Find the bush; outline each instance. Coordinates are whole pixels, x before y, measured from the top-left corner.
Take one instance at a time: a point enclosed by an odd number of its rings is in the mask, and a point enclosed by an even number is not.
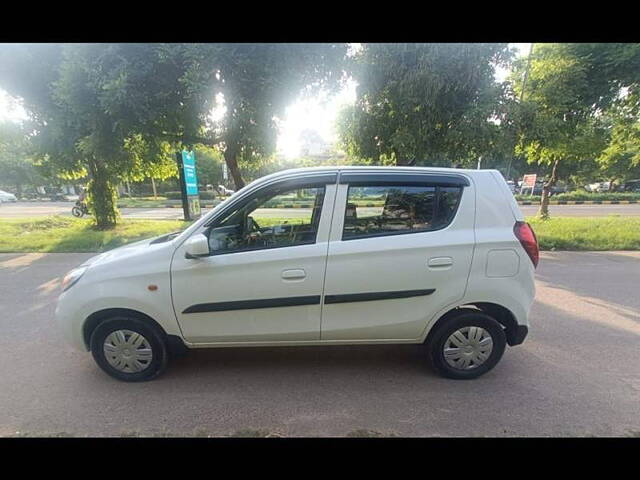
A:
[[[181,192],[177,191],[167,191],[169,192],[165,192],[164,195],[167,199],[172,200],[181,200],[182,196]]]
[[[550,198],[551,201],[627,201],[631,200],[640,201],[640,193],[626,192],[596,193],[592,193],[584,191],[573,191],[575,192],[570,192],[553,195]],[[529,201],[540,204],[541,198],[540,194],[535,196],[516,194],[515,197],[517,201]]]
[[[216,198],[216,194],[214,192],[204,191],[200,191],[199,194],[200,200],[213,200]],[[164,194],[168,200],[181,200],[182,196],[181,197],[181,192],[177,191],[169,191]]]
[[[213,200],[216,198],[216,194],[214,192],[206,191],[200,191],[199,194],[201,200]]]

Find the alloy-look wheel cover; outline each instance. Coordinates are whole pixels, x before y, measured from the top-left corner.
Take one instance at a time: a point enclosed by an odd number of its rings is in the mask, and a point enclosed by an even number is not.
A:
[[[103,346],[104,355],[108,363],[114,368],[119,371],[127,373],[137,373],[146,369],[151,363],[153,356],[152,349],[147,339],[139,333],[129,330],[117,330],[106,336]]]
[[[454,368],[464,370],[475,369],[484,363],[489,357],[493,348],[493,340],[488,331],[481,327],[470,326],[459,329],[452,333],[444,343],[444,357],[447,364]]]

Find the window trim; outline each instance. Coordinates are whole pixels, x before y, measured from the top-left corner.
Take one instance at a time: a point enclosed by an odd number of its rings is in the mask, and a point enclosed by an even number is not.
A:
[[[299,185],[309,185],[309,188],[337,184],[338,172],[315,175],[298,176],[276,180],[266,184],[257,186],[252,190],[223,208],[223,209],[201,226],[208,228],[213,225],[221,218],[225,218],[230,211],[235,208],[241,208],[259,193],[267,189],[276,188],[285,184],[293,186]]]
[[[369,173],[347,172],[341,172],[338,183],[359,186],[390,186],[394,185],[411,186],[422,186],[463,187],[471,186],[468,178],[457,174],[447,174],[420,172],[413,173],[401,172],[373,172]]]
[[[354,184],[348,183],[344,209],[344,214],[342,228],[341,241],[346,241],[401,235],[424,233],[438,231],[445,229],[451,225],[458,214],[460,205],[464,191],[464,185],[448,185],[439,183],[425,182],[424,180],[419,183],[406,183],[402,181],[389,182],[384,184],[378,184],[374,182],[368,182],[362,183],[359,181]],[[441,187],[456,187],[461,190],[454,208],[454,213],[446,224],[443,224],[437,228],[426,228],[376,233],[366,233],[345,237],[346,215],[347,211],[346,207],[349,202],[349,193],[352,186],[357,187],[394,186],[407,187],[416,186],[431,187],[435,188],[434,203],[434,212],[440,201]]]
[[[279,245],[241,249],[241,250],[210,251],[208,257],[256,251],[312,245],[317,243],[317,239],[319,228],[320,217],[325,207],[325,203],[327,190],[327,185],[335,184],[337,178],[337,174],[323,175],[316,178],[303,177],[287,179],[269,184],[259,188],[223,210],[213,219],[205,225],[205,233],[208,239],[212,229],[221,225],[216,225],[219,221],[227,218],[232,214],[243,208],[258,196],[261,196],[271,190],[289,189],[322,188],[322,205],[320,209],[315,234],[313,241],[302,242],[289,245]],[[316,197],[312,211],[312,216],[315,208]]]

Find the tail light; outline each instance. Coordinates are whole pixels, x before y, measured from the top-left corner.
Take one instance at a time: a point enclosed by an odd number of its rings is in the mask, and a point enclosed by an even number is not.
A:
[[[515,235],[530,258],[535,268],[538,264],[539,260],[539,250],[537,238],[533,230],[529,224],[518,220],[514,226],[514,233]]]

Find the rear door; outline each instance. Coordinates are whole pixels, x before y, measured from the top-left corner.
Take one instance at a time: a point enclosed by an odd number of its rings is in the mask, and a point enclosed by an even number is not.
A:
[[[373,173],[343,172],[340,176],[329,244],[322,317],[321,340],[411,340],[420,338],[430,318],[441,309],[463,297],[473,255],[475,202],[473,186],[469,178],[458,174]]]

